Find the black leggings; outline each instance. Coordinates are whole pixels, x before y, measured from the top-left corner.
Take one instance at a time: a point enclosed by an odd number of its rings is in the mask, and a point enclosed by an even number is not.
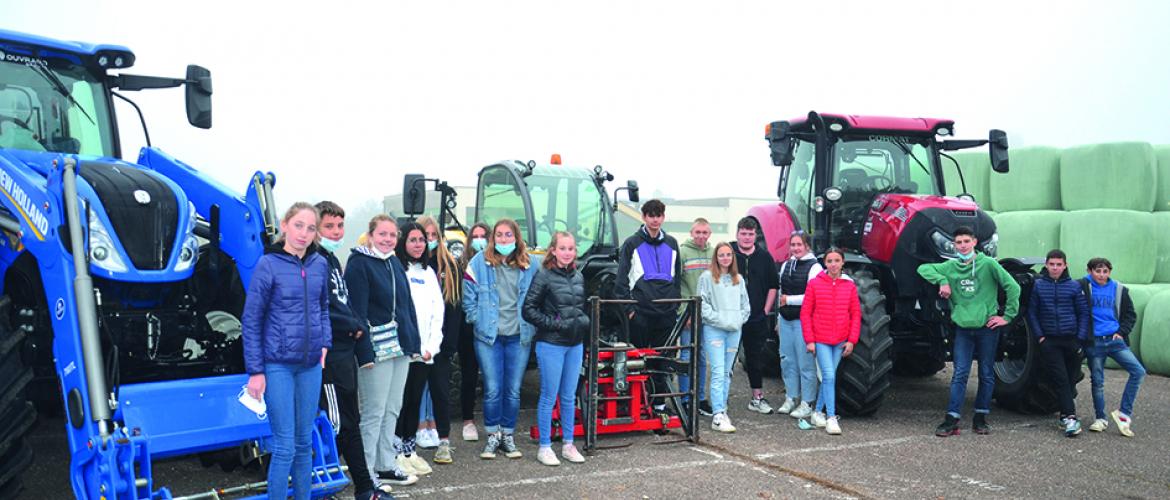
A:
[[[474,347],[474,332],[472,323],[464,323],[459,338],[458,349],[461,372],[461,407],[463,420],[470,421],[475,419],[474,411],[477,399],[477,389],[479,381],[479,369],[477,357]]]
[[[396,428],[396,435],[404,441],[410,440],[412,443],[418,431],[420,407],[423,391],[426,384],[431,365],[418,361],[410,363],[407,379],[403,395],[403,402]]]
[[[441,440],[449,438],[451,418],[450,401],[451,354],[444,351],[437,354],[427,377],[430,392],[437,431]]]

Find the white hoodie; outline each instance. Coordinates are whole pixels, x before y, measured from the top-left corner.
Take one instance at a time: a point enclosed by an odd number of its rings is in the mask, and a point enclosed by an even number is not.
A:
[[[433,364],[434,356],[439,353],[443,337],[444,303],[442,294],[436,274],[429,268],[425,267],[418,263],[411,263],[405,271],[410,285],[411,295],[414,303],[420,340],[420,353],[430,353],[431,358],[426,364]]]

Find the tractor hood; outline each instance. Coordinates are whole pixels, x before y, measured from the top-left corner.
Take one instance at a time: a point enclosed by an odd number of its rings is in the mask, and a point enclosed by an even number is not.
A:
[[[954,257],[953,249],[947,246],[953,231],[960,226],[970,227],[975,233],[981,250],[994,256],[997,242],[994,221],[973,202],[950,197],[930,195],[884,194],[874,197],[864,229],[863,245],[866,255],[875,260],[889,262],[895,258],[895,254],[907,253],[918,262],[929,262]]]
[[[185,279],[192,274],[199,245],[193,234],[196,214],[182,190],[170,180],[142,166],[111,158],[75,155],[78,167],[78,194],[82,201],[82,222],[88,236],[88,251],[93,275],[116,280],[131,281],[165,282]],[[0,149],[0,167],[4,172],[0,176],[7,199],[2,200],[6,207],[15,203],[16,210],[8,209],[21,217],[44,238],[67,238],[61,194],[60,174],[52,170],[66,158],[65,154],[7,149]]]

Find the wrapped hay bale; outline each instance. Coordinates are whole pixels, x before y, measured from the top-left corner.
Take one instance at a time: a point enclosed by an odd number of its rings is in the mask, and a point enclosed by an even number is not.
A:
[[[1142,335],[1143,323],[1148,304],[1153,297],[1160,293],[1170,291],[1170,284],[1128,285],[1130,284],[1124,284],[1128,289],[1137,314],[1137,320],[1129,339],[1130,343],[1130,347],[1139,358],[1141,357],[1140,346],[1140,340]],[[1113,368],[1118,366],[1110,360],[1108,366]]]
[[[1112,143],[1081,146],[1064,150],[1060,159],[1060,197],[1065,211],[1108,208],[1149,212],[1154,208],[1157,189],[1154,150],[1148,143]]]
[[[967,193],[972,195],[982,209],[991,209],[989,178],[992,174],[988,153],[969,152],[950,155],[956,159],[960,166]],[[942,162],[947,196],[957,196],[963,193],[962,185],[959,174],[956,170],[954,163],[943,157]]]
[[[1141,361],[1148,371],[1163,375],[1170,375],[1170,292],[1160,292],[1151,298],[1145,310],[1140,347]]]
[[[1060,247],[1061,221],[1068,212],[1058,211],[1022,211],[1016,212],[997,213],[993,218],[996,223],[999,240],[998,258],[1011,257],[1036,257],[1043,258],[1049,250]]]
[[[1156,246],[1157,256],[1155,262],[1155,273],[1153,281],[1157,283],[1170,283],[1170,212],[1156,212],[1152,214],[1155,228],[1153,233],[1150,236],[1156,240]]]
[[[1152,213],[1123,210],[1100,209],[1067,212],[1061,220],[1060,246],[1067,254],[1072,267],[1082,269],[1091,257],[1106,257],[1114,264],[1113,277],[1119,281],[1129,284],[1147,284],[1153,282],[1157,252],[1157,246],[1152,236],[1155,229],[1155,218]]]
[[[1061,150],[1044,146],[1009,150],[1010,171],[1006,174],[990,173],[990,192],[992,205],[997,212],[1004,212],[1035,210],[1062,210],[1060,176],[1061,172],[1060,168]]]
[[[1155,153],[1157,185],[1157,190],[1154,211],[1170,211],[1170,145],[1161,145],[1155,147]]]

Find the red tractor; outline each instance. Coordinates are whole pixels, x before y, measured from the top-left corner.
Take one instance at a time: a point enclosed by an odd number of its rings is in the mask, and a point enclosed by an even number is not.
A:
[[[1008,172],[1007,140],[1005,132],[991,129],[988,140],[954,140],[952,120],[856,116],[810,112],[807,117],[768,124],[766,135],[774,165],[782,167],[778,191],[780,203],[752,207],[748,213],[760,223],[765,246],[779,263],[788,258],[787,240],[795,229],[807,232],[818,255],[833,246],[845,249],[847,271],[857,283],[863,313],[862,334],[852,356],[844,359],[838,371],[838,406],[847,414],[872,415],[880,406],[892,372],[908,376],[929,376],[940,370],[951,356],[952,325],[948,318],[949,304],[937,296],[937,288],[921,279],[916,270],[919,264],[957,257],[950,234],[959,225],[973,228],[982,253],[995,257],[998,243],[995,223],[966,192],[956,197],[945,196],[942,158],[958,163],[945,152],[988,145],[993,171]],[[1026,321],[1021,318],[1002,329],[996,368],[998,403],[1022,410],[1048,410],[1054,402],[1040,379],[1035,346],[1027,333]],[[1007,259],[1000,262],[1021,283],[1024,299],[1030,289],[1034,262]]]

